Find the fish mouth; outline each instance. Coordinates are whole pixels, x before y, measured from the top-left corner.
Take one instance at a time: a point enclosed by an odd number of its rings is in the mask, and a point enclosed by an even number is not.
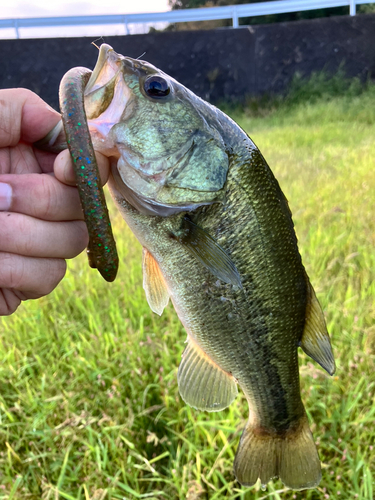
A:
[[[115,55],[115,58],[119,59],[113,48],[107,44],[102,44],[99,49],[99,53],[97,61],[90,78],[85,88],[85,96],[108,83],[114,75],[114,69],[112,65],[107,63],[114,59],[111,55]]]
[[[97,62],[93,70],[84,92],[85,110],[91,137],[93,142],[94,148],[106,156],[112,156],[119,157],[119,153],[110,135],[111,129],[122,120],[124,112],[128,105],[131,94],[131,92],[125,82],[123,74],[123,57],[116,53],[110,45],[106,44],[100,46]]]
[[[123,72],[127,74],[133,74],[144,75],[155,72],[155,68],[148,63],[118,54],[110,45],[104,43],[100,46],[98,58],[89,80],[85,88],[84,96],[87,96],[102,87],[108,84],[115,75],[120,72]]]

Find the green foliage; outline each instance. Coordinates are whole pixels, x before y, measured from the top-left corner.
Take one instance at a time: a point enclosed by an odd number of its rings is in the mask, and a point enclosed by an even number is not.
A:
[[[375,3],[373,3],[369,4],[357,5],[357,13],[360,14],[375,13]]]
[[[240,25],[248,25],[269,24],[273,23],[295,21],[299,20],[320,18],[343,15],[349,15],[349,7],[332,7],[334,8],[315,9],[297,12],[274,14],[244,18],[240,18]],[[236,1],[235,1],[232,3],[241,3]],[[244,3],[248,3],[246,0]]]
[[[368,90],[373,91],[375,86],[370,82],[363,82],[358,78],[347,78],[342,67],[336,74],[330,75],[326,72],[315,72],[308,78],[304,78],[298,74],[295,75],[288,90],[285,101],[286,106],[295,105],[304,102],[315,102],[318,100],[323,100],[327,101],[338,96],[344,96],[348,99],[354,98]]]
[[[243,113],[249,116],[260,117],[264,117],[277,112],[280,117],[285,111],[288,115],[295,107],[304,106],[308,103],[322,102],[328,102],[338,97],[344,98],[339,102],[346,102],[354,100],[364,94],[366,95],[365,99],[370,100],[374,97],[375,91],[375,84],[370,80],[363,82],[358,78],[348,78],[345,73],[342,67],[333,76],[326,72],[314,72],[311,76],[307,78],[297,73],[293,78],[287,90],[284,95],[278,94],[263,94],[262,96],[248,97],[244,103],[230,104],[221,102],[220,106],[227,114],[239,114]],[[369,110],[370,117],[372,112]]]
[[[265,492],[258,487],[242,488],[233,480],[232,465],[238,440],[248,414],[247,403],[241,394],[226,411],[208,414],[193,410],[182,402],[177,389],[176,374],[186,335],[170,305],[160,319],[149,310],[142,288],[141,249],[112,206],[111,212],[122,265],[117,280],[111,284],[104,282],[95,270],[90,270],[84,255],[69,263],[68,275],[53,294],[38,301],[28,301],[11,317],[0,319],[0,500],[74,500],[153,499],[306,500],[372,500],[374,493],[375,448],[374,435],[375,413],[375,327],[374,142],[375,132],[374,87],[368,86],[358,94],[350,87],[340,90],[339,95],[327,90],[306,100],[313,88],[312,83],[309,92],[297,85],[294,97],[260,117],[246,111],[237,111],[232,115],[250,134],[268,161],[290,202],[303,259],[325,313],[337,361],[337,374],[330,378],[304,354],[300,353],[301,391],[323,465],[323,479],[318,489],[301,492],[286,492],[280,482],[270,483]]]
[[[317,9],[298,12],[294,12],[242,18],[240,20],[240,25],[249,25],[266,24],[278,22],[284,22],[305,19],[310,19],[342,15],[348,15],[349,11],[348,7],[335,7],[333,8]],[[249,4],[261,2],[265,0],[167,0],[172,10],[206,7],[221,6],[241,4]],[[227,21],[226,25],[231,25],[231,21]],[[372,12],[369,8],[366,12]],[[200,29],[193,26],[192,29]],[[179,29],[177,24],[175,29]]]

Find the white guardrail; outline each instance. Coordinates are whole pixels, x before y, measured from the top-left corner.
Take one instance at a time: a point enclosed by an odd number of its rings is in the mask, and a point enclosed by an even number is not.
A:
[[[58,17],[24,18],[0,19],[0,29],[14,28],[16,37],[20,38],[19,28],[41,28],[61,26],[77,26],[123,24],[125,28],[125,33],[129,34],[128,24],[158,23],[162,22],[171,23],[212,20],[231,19],[233,28],[239,28],[239,18],[320,9],[327,8],[348,6],[350,15],[356,15],[356,5],[371,3],[375,0],[274,0],[274,1],[218,7],[177,10],[158,13],[80,16]]]

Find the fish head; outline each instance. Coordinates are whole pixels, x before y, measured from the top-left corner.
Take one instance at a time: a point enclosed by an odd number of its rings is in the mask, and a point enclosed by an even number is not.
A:
[[[223,198],[229,163],[228,156],[224,142],[218,130],[210,125],[204,110],[208,105],[171,77],[147,62],[117,54],[109,45],[104,44],[100,47],[98,60],[85,89],[84,101],[90,132],[95,149],[114,159],[112,171],[115,187],[131,205],[142,213],[165,216],[182,211],[191,210],[199,206],[218,202]]]

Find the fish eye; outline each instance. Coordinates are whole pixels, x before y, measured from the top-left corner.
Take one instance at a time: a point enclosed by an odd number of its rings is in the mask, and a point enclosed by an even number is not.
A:
[[[144,83],[144,89],[147,95],[152,98],[159,99],[167,96],[170,92],[170,88],[167,81],[163,78],[159,76],[152,75],[147,78]]]

